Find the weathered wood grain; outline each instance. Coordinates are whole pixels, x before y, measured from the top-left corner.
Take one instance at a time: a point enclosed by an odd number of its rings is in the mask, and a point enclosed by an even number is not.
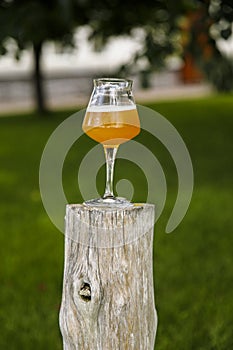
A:
[[[64,350],[153,350],[157,324],[157,319],[154,302],[153,276],[152,265],[153,260],[152,253],[154,214],[154,205],[142,204],[126,210],[90,209],[80,205],[68,205],[66,216],[65,259],[62,304],[60,312],[60,326],[63,338]]]

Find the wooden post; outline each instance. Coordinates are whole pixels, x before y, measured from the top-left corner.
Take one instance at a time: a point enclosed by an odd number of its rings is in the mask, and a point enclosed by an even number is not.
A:
[[[154,302],[153,273],[152,263],[153,259],[152,254],[154,215],[154,205],[142,204],[144,205],[135,205],[130,209],[120,210],[90,208],[80,205],[68,205],[66,215],[65,261],[62,302],[60,313],[60,326],[63,338],[64,350],[153,350],[157,325],[157,319]]]

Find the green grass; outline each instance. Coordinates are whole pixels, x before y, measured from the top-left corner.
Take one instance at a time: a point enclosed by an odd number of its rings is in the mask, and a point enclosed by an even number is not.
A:
[[[158,141],[142,132],[138,137],[138,141],[148,146],[158,158],[162,165],[167,178],[168,188],[168,197],[163,214],[156,224],[154,250],[154,262],[156,305],[159,321],[156,340],[156,350],[229,350],[233,348],[232,328],[233,320],[233,302],[232,295],[233,287],[232,182],[233,171],[232,158],[233,96],[217,96],[213,98],[158,103],[150,105],[169,119],[181,134],[189,150],[194,165],[195,185],[192,201],[188,213],[178,228],[172,234],[164,234],[165,226],[173,206],[177,190],[177,177],[175,168],[171,158],[163,146]],[[40,158],[47,139],[63,119],[71,115],[72,111],[52,113],[49,118],[42,119],[35,115],[23,115],[0,118],[0,289],[0,320],[1,326],[0,349],[41,349],[62,350],[62,343],[58,325],[58,316],[62,285],[64,237],[52,224],[44,211],[40,197],[38,179]],[[64,186],[69,202],[78,202],[82,200],[76,184],[78,165],[84,155],[95,143],[83,136],[79,145],[75,144],[70,151],[64,165]],[[132,180],[136,189],[133,200],[146,200],[147,186],[142,171],[132,163],[117,159],[116,170],[116,180],[122,177]],[[104,176],[104,168],[98,173],[98,185],[101,192],[103,190]]]

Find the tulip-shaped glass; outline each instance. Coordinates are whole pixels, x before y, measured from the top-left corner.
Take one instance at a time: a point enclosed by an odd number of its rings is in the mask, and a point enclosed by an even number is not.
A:
[[[94,89],[87,108],[82,127],[85,133],[91,138],[103,145],[106,159],[106,183],[105,192],[102,198],[94,199],[83,202],[88,206],[127,208],[133,204],[124,198],[115,197],[113,191],[113,184],[114,164],[117,151],[119,145],[135,137],[140,131],[140,123],[132,92],[132,80],[110,78],[94,79]]]

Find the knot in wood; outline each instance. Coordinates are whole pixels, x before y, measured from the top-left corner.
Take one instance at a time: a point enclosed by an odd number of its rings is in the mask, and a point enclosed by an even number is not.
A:
[[[86,283],[83,283],[83,284],[80,289],[79,294],[79,295],[81,298],[83,300],[87,302],[91,300],[91,289],[90,284]]]

